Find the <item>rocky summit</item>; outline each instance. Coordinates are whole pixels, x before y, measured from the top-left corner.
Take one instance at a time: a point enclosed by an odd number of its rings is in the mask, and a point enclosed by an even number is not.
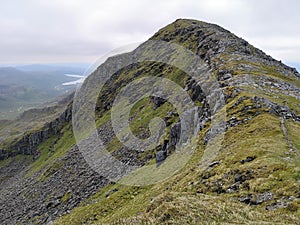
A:
[[[149,168],[163,168],[177,154],[176,149],[180,144],[181,135],[185,134],[185,125],[178,109],[167,99],[157,96],[142,97],[130,110],[129,121],[130,128],[135,137],[144,140],[150,137],[153,131],[150,126],[155,118],[160,117],[166,126],[158,140],[158,145],[147,151],[132,149],[117,137],[111,117],[114,101],[123,88],[134,80],[145,77],[165,78],[175,83],[186,92],[198,110],[195,116],[197,131],[189,147],[192,151],[191,156],[180,169],[163,180],[145,185],[127,185],[122,182],[123,177],[117,180],[93,170],[73,133],[73,128],[77,125],[74,119],[74,94],[64,97],[46,108],[34,109],[25,112],[13,121],[0,121],[0,218],[1,224],[142,224],[300,224],[300,140],[300,74],[294,69],[273,58],[232,33],[216,25],[194,20],[179,19],[158,31],[146,42],[133,51],[134,57],[143,51],[148,53],[153,50],[147,48],[147,43],[165,43],[179,46],[198,59],[198,64],[192,63],[179,52],[174,53],[170,46],[167,52],[153,51],[172,62],[177,61],[167,54],[184,58],[179,62],[184,62],[181,68],[160,60],[136,61],[117,70],[106,81],[97,97],[93,119],[98,134],[110,155],[128,167],[143,171]],[[203,84],[186,72],[183,68],[195,69],[202,66],[203,74],[208,73],[215,80],[222,97],[224,104],[218,105],[209,99],[218,92],[207,93]],[[115,62],[131,53],[110,57],[87,78],[82,86],[98,84],[101,80],[97,76]],[[224,119],[217,128],[212,122],[222,112]],[[218,148],[213,142],[221,132],[223,137]],[[87,151],[96,151],[97,146],[91,144],[85,145]],[[92,134],[87,131],[81,141],[87,143]],[[108,168],[106,173],[113,175],[115,170],[104,164]],[[83,102],[82,108],[88,108],[88,102]],[[83,120],[90,120],[82,114]]]

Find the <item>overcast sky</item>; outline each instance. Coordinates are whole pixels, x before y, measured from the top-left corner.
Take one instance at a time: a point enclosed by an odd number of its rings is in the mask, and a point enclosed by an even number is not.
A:
[[[300,0],[294,0],[179,0],[109,0],[105,1],[99,0],[47,0],[43,1],[33,0],[12,0],[8,1],[0,0],[0,64],[32,63],[71,62],[93,62],[106,52],[123,45],[147,40],[151,36],[159,29],[179,18],[191,18],[218,24],[238,35],[263,50],[277,59],[291,63],[300,63]]]

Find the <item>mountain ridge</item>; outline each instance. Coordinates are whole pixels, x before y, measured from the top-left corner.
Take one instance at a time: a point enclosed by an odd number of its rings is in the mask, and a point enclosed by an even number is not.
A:
[[[205,224],[204,219],[215,224],[227,222],[243,223],[269,221],[282,223],[281,219],[285,219],[286,224],[296,224],[299,218],[300,191],[299,186],[299,143],[296,136],[300,133],[299,101],[300,97],[299,73],[293,68],[289,67],[274,59],[219,26],[193,20],[180,19],[156,32],[150,39],[177,43],[196,53],[209,65],[225,96],[227,114],[225,138],[222,149],[214,161],[204,170],[200,169],[198,163],[209,140],[209,117],[207,111],[207,103],[198,84],[178,69],[156,63],[140,63],[121,70],[107,82],[99,96],[96,109],[96,122],[99,134],[106,138],[108,148],[114,156],[129,163],[142,166],[157,160],[157,152],[164,150],[162,145],[148,154],[132,152],[121,146],[119,141],[114,137],[109,115],[112,102],[116,93],[122,86],[144,73],[154,76],[161,74],[185,87],[193,100],[198,103],[206,122],[200,132],[194,156],[184,169],[168,180],[159,184],[145,187],[125,187],[116,183],[112,183],[92,171],[79,153],[72,136],[70,120],[71,101],[68,101],[69,107],[58,115],[62,115],[69,110],[68,119],[60,124],[49,125],[58,131],[39,140],[29,157],[23,159],[29,166],[18,170],[18,162],[8,157],[0,168],[3,175],[9,167],[13,171],[24,170],[20,180],[12,182],[10,187],[0,197],[2,203],[8,199],[12,201],[1,206],[1,215],[5,225],[20,222],[46,224],[51,223],[58,217],[54,224],[111,223],[158,223]],[[142,137],[147,133],[147,125],[152,116],[162,116],[168,124],[168,142],[172,143],[177,131],[178,117],[175,113],[167,115],[175,110],[168,104],[157,99],[144,99],[132,111],[132,128],[135,134]],[[3,185],[14,178],[14,173],[9,177],[2,176],[0,180]],[[18,204],[22,205],[24,209],[13,208]],[[38,205],[38,201],[43,201],[42,205]],[[28,187],[34,187],[35,192]],[[34,195],[32,199],[27,197]]]

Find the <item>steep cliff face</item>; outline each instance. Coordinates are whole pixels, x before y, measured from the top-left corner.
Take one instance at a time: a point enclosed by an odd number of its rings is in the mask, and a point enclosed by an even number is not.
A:
[[[60,135],[59,133],[66,124],[71,121],[72,101],[74,94],[71,94],[64,97],[58,102],[54,106],[44,107],[46,108],[32,109],[24,112],[20,116],[16,121],[8,121],[0,130],[1,135],[0,160],[4,160],[10,157],[13,157],[17,155],[31,155],[35,157],[38,155],[37,148],[41,143],[49,138],[54,135]]]
[[[85,161],[75,144],[70,121],[72,117],[70,101],[68,107],[34,131],[30,131],[23,137],[4,146],[0,153],[0,217],[3,224],[110,224],[142,224],[179,224],[268,223],[296,224],[300,219],[299,209],[300,199],[300,160],[299,156],[300,114],[300,81],[298,72],[267,55],[247,42],[219,26],[197,21],[180,19],[157,32],[150,40],[159,40],[178,44],[197,54],[208,66],[209,70],[217,80],[224,96],[226,114],[224,141],[214,160],[204,167],[200,163],[206,147],[213,136],[211,124],[211,112],[207,98],[200,84],[181,70],[172,66],[156,62],[135,63],[120,70],[107,81],[98,97],[95,114],[98,132],[111,154],[122,162],[142,168],[146,165],[155,164],[160,167],[167,158],[171,157],[180,138],[182,127],[178,112],[170,103],[159,97],[143,98],[130,111],[130,126],[134,134],[140,138],[147,138],[150,134],[148,125],[152,118],[159,117],[166,123],[165,137],[154,150],[146,152],[134,151],[123,145],[114,134],[110,115],[113,102],[122,87],[143,75],[167,78],[175,82],[185,90],[198,107],[198,137],[194,144],[195,152],[185,167],[166,181],[142,187],[133,187],[111,182],[92,170]],[[98,69],[85,82],[95,83]],[[97,146],[90,146],[91,150]]]

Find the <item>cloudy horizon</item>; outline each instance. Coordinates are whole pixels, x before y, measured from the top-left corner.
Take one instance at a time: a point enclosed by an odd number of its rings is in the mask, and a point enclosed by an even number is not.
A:
[[[124,45],[145,41],[161,28],[173,22],[179,18],[189,18],[217,24],[232,32],[277,59],[290,64],[300,64],[300,29],[298,25],[300,18],[298,11],[300,4],[298,0],[282,1],[262,0],[258,1],[244,0],[213,0],[207,1],[191,0],[179,1],[173,0],[159,1],[155,0],[149,1],[141,0],[121,1],[117,0],[105,1],[88,0],[73,1],[69,0],[61,1],[56,0],[50,1],[37,1],[33,0],[23,1],[14,0],[1,3],[0,14],[0,50],[0,64],[64,63],[81,62],[92,63],[102,55],[114,49]]]

